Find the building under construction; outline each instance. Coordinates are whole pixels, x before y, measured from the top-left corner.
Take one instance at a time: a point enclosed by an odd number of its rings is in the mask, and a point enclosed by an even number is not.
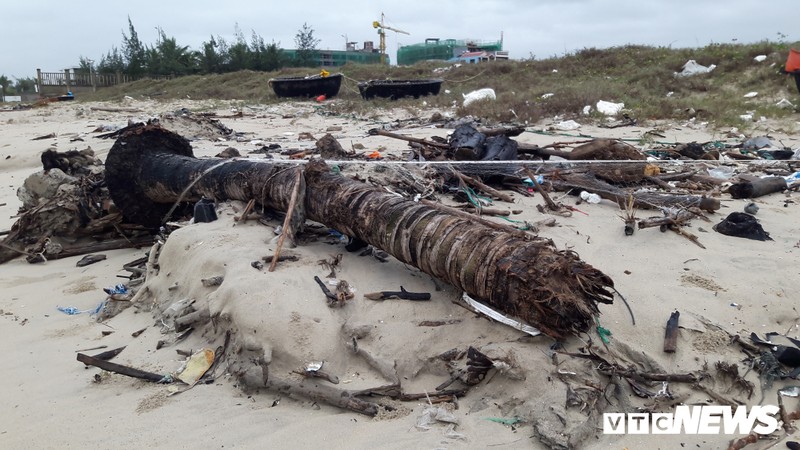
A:
[[[345,50],[314,50],[314,56],[319,67],[335,67],[342,66],[348,63],[363,64],[377,64],[381,63],[381,54],[379,49],[375,48],[372,41],[365,41],[362,48],[357,48],[357,42],[348,42]],[[283,49],[283,54],[291,60],[297,59],[297,50],[291,49]],[[388,61],[388,55],[384,58]]]
[[[508,59],[508,52],[503,50],[503,40],[486,42],[487,41],[428,38],[424,43],[402,46],[397,51],[397,64],[402,65],[410,65],[420,61],[433,60],[452,60],[456,61],[467,55],[465,62],[476,62],[494,60]]]

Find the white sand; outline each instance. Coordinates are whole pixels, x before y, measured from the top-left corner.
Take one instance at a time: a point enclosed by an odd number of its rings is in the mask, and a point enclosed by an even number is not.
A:
[[[531,338],[454,305],[460,293],[447,285],[439,292],[430,277],[395,260],[382,264],[371,257],[360,257],[324,240],[284,251],[300,255],[300,261],[280,263],[275,273],[253,269],[249,263],[275,251],[273,228],[252,222],[236,224],[231,204],[222,205],[217,222],[187,226],[171,234],[160,256],[160,273],[147,281],[149,292],[139,308],[131,308],[102,324],[85,314],[70,316],[57,311],[57,305],[91,309],[106,297],[101,289],[119,283],[122,265],[144,255],[146,249],[107,251],[108,260],[82,268],[74,267],[78,257],[31,266],[21,258],[0,266],[0,328],[5,356],[0,375],[4,402],[0,412],[0,448],[376,448],[545,448],[534,436],[534,429],[563,430],[560,414],[572,429],[588,420],[578,409],[565,409],[565,384],[556,376],[559,369],[579,372],[579,379],[599,380],[588,362],[559,355],[560,367],[553,366],[549,356],[550,337]],[[634,327],[622,302],[601,306],[600,323],[613,332],[611,348],[647,354],[667,372],[685,373],[719,361],[737,363],[745,356],[719,332],[704,327],[699,316],[733,333],[780,331],[798,336],[797,292],[800,287],[800,198],[796,193],[758,198],[759,220],[775,241],[762,242],[724,236],[711,229],[731,211],[740,211],[746,202],[722,196],[723,208],[706,223],[696,219],[689,230],[698,236],[705,250],[677,235],[647,228],[625,238],[617,206],[607,202],[579,205],[587,214],[557,219],[558,226],[540,231],[560,248],[568,248],[611,277],[632,306],[637,322]],[[405,392],[424,393],[448,378],[443,365],[430,359],[453,348],[473,346],[494,357],[511,357],[519,366],[509,373],[495,373],[459,400],[457,431],[467,440],[448,438],[444,423],[422,432],[414,426],[426,402],[395,403],[400,409],[392,416],[375,419],[297,397],[239,389],[237,380],[220,369],[216,381],[167,398],[168,388],[114,374],[94,383],[95,368],[85,369],[75,358],[76,350],[100,346],[128,346],[114,361],[157,373],[175,372],[183,361],[174,349],[217,348],[228,328],[234,330],[232,348],[241,349],[240,360],[265,354],[271,376],[299,380],[292,372],[312,361],[326,360],[325,369],[341,378],[338,388],[355,390],[390,384],[395,370]],[[53,144],[60,151],[90,147],[103,159],[114,142],[86,136],[83,142],[68,141],[101,125],[138,120],[183,107],[228,113],[220,104],[133,102],[113,105],[140,108],[144,113],[93,112],[88,104],[53,105],[42,109],[0,113],[0,180],[0,229],[8,229],[20,204],[15,193],[26,176],[40,169],[39,154]],[[252,140],[282,143],[284,148],[313,146],[313,141],[297,141],[297,133],[307,131],[319,139],[331,125],[343,128],[333,133],[347,150],[354,143],[398,153],[406,148],[403,141],[365,135],[376,123],[314,114],[310,105],[289,104],[245,109],[246,118],[224,120],[234,131],[247,133],[242,142],[194,141],[196,156],[211,156],[231,145],[244,154],[257,147]],[[165,338],[147,306],[162,309],[185,297],[207,306],[218,321],[177,344],[156,350],[156,342]],[[731,436],[605,436],[593,431],[580,448],[692,448],[724,448]],[[329,308],[312,277],[328,274],[316,261],[337,253],[345,253],[338,275],[358,290],[344,308]],[[365,292],[400,289],[433,292],[432,302],[373,301],[362,298]],[[665,141],[689,142],[716,139],[722,134],[685,126],[665,126]],[[675,309],[681,311],[681,331],[676,354],[662,353],[664,323]],[[579,131],[597,137],[639,138],[648,128],[603,129],[586,126]],[[534,222],[545,218],[535,207],[542,199],[517,197],[518,219]],[[670,388],[691,403],[706,401],[708,397],[675,382]],[[526,133],[519,141],[544,144],[577,138]],[[383,373],[352,352],[352,334],[359,332],[358,346],[376,359]],[[752,399],[719,385],[716,391],[754,405],[762,394],[758,386]],[[445,136],[445,129],[422,128],[402,130],[416,137]],[[217,288],[203,288],[199,279],[224,274],[225,282]],[[485,419],[518,417],[529,421],[512,428]],[[418,327],[421,320],[461,320],[453,325]],[[781,135],[783,145],[798,147],[798,137]],[[631,406],[652,404],[652,400],[629,398]],[[581,340],[569,339],[566,349],[576,352]],[[764,404],[775,404],[775,387],[767,393]],[[797,399],[787,399],[787,409],[799,410]],[[37,141],[30,139],[53,132],[57,138]],[[409,117],[407,112],[394,111],[392,118]],[[137,339],[130,333],[148,327]],[[658,214],[640,210],[639,218]],[[752,371],[747,379],[760,383]],[[574,196],[561,201],[574,205]]]

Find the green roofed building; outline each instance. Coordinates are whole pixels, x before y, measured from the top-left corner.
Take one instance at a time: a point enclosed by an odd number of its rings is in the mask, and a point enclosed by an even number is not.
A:
[[[461,54],[475,52],[484,52],[497,54],[497,59],[508,59],[508,53],[503,51],[503,40],[487,42],[474,40],[464,40],[429,38],[424,43],[402,46],[398,49],[397,56],[397,63],[400,65],[410,65],[420,61],[433,60],[457,60]]]

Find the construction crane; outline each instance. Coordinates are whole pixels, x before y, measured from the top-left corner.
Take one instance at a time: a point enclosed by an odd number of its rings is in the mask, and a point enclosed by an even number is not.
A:
[[[377,29],[380,37],[379,40],[379,48],[380,52],[381,64],[386,64],[386,49],[385,34],[385,30],[390,30],[399,33],[409,35],[410,33],[402,30],[387,26],[384,23],[384,14],[382,13],[380,22],[376,21],[372,21],[373,28]]]

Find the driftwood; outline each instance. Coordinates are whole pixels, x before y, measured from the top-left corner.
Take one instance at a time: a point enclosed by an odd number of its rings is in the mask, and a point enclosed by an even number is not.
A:
[[[317,401],[321,401],[334,406],[370,416],[376,415],[379,408],[378,404],[360,399],[353,392],[339,389],[331,386],[317,383],[312,379],[307,379],[299,383],[279,379],[271,375],[266,383],[266,387],[290,395],[300,395]]]
[[[420,293],[410,292],[406,290],[401,286],[399,291],[382,291],[364,294],[364,297],[373,300],[400,299],[418,301],[424,301],[432,299],[430,293]]]
[[[83,255],[85,254],[118,249],[131,248],[140,248],[152,245],[156,237],[147,235],[133,238],[121,238],[81,244],[77,243],[73,245],[56,247],[51,251],[45,246],[42,251],[28,255],[27,259],[29,263],[35,263]]]
[[[141,379],[152,382],[165,382],[165,376],[156,373],[148,372],[96,358],[82,353],[77,353],[77,360],[89,366],[94,366],[104,370],[135,378]]]
[[[296,214],[295,210],[298,197],[301,197],[301,205],[303,202],[302,198],[305,196],[305,184],[302,175],[302,170],[296,168],[296,177],[285,219],[282,228],[281,234],[278,241],[274,256],[269,267],[269,272],[274,272],[279,259],[281,250],[286,236],[289,236],[291,242],[294,244],[294,238],[296,229],[292,227],[292,219]],[[302,210],[298,213],[303,216]]]
[[[652,217],[643,219],[638,222],[638,228],[641,229],[653,227],[676,225],[680,225],[694,218],[698,217],[698,214],[686,209],[680,209],[674,212],[668,211],[668,214],[662,217]]]
[[[664,342],[663,351],[669,353],[674,353],[677,348],[677,339],[679,330],[678,325],[680,313],[678,311],[674,311],[670,316],[667,322]]]
[[[114,107],[92,107],[89,109],[93,111],[110,112],[142,112],[142,110],[137,108]]]
[[[536,191],[540,193],[544,199],[549,209],[553,211],[557,211],[561,208],[554,202],[547,192],[545,191],[537,180],[535,175],[530,169],[526,168],[525,169],[528,176],[531,180],[534,185]]]
[[[447,150],[450,148],[448,144],[424,139],[415,138],[394,133],[378,129],[372,129],[367,132],[371,135],[378,135],[391,138],[402,140],[409,142],[442,149]]]
[[[781,192],[787,189],[788,185],[783,177],[768,177],[766,178],[756,178],[736,183],[730,186],[728,191],[734,199],[743,199],[759,197],[773,193]]]
[[[570,143],[556,143],[549,146],[538,146],[521,144],[518,149],[519,153],[532,154],[536,156],[556,156],[570,161],[589,160],[645,160],[647,157],[634,147],[621,141],[610,139],[593,139],[595,140],[581,141]],[[573,145],[577,143],[582,144],[576,147],[571,151],[566,151],[548,147],[561,147],[567,145]]]
[[[93,356],[93,358],[100,360],[107,361],[112,359],[122,352],[127,346],[123,346],[118,348],[103,352],[99,354]]]
[[[472,213],[472,214],[483,215],[500,216],[507,217],[511,215],[513,211],[493,208],[487,208],[483,207],[477,208],[469,204],[463,207],[466,211]]]
[[[552,183],[555,188],[561,190],[579,189],[598,194],[602,198],[613,201],[622,206],[626,205],[631,195],[633,199],[633,206],[637,208],[650,209],[658,208],[681,207],[686,208],[694,206],[704,210],[713,212],[721,208],[719,199],[693,195],[682,195],[664,194],[652,192],[636,192],[632,193],[598,179],[591,174],[573,174],[565,175],[562,180],[553,180]]]
[[[454,215],[441,208],[399,197],[334,173],[321,161],[307,164],[304,174],[307,190],[304,207],[308,218],[386,251],[396,258],[448,283],[504,313],[518,318],[557,338],[594,328],[599,303],[611,303],[613,282],[608,276],[581,260],[573,251],[558,251],[552,241],[528,235],[501,231],[464,213]],[[175,202],[196,200],[202,196],[218,199],[257,199],[261,205],[284,211],[288,210],[295,173],[286,166],[241,160],[196,159],[192,156],[190,144],[183,138],[154,125],[128,131],[114,144],[106,160],[106,172],[112,199],[128,218],[149,226],[159,226]]]
[[[481,181],[473,177],[465,175],[454,169],[452,169],[453,173],[463,182],[467,184],[471,185],[480,190],[494,197],[506,202],[513,203],[514,199],[509,195],[499,191],[487,185]]]

